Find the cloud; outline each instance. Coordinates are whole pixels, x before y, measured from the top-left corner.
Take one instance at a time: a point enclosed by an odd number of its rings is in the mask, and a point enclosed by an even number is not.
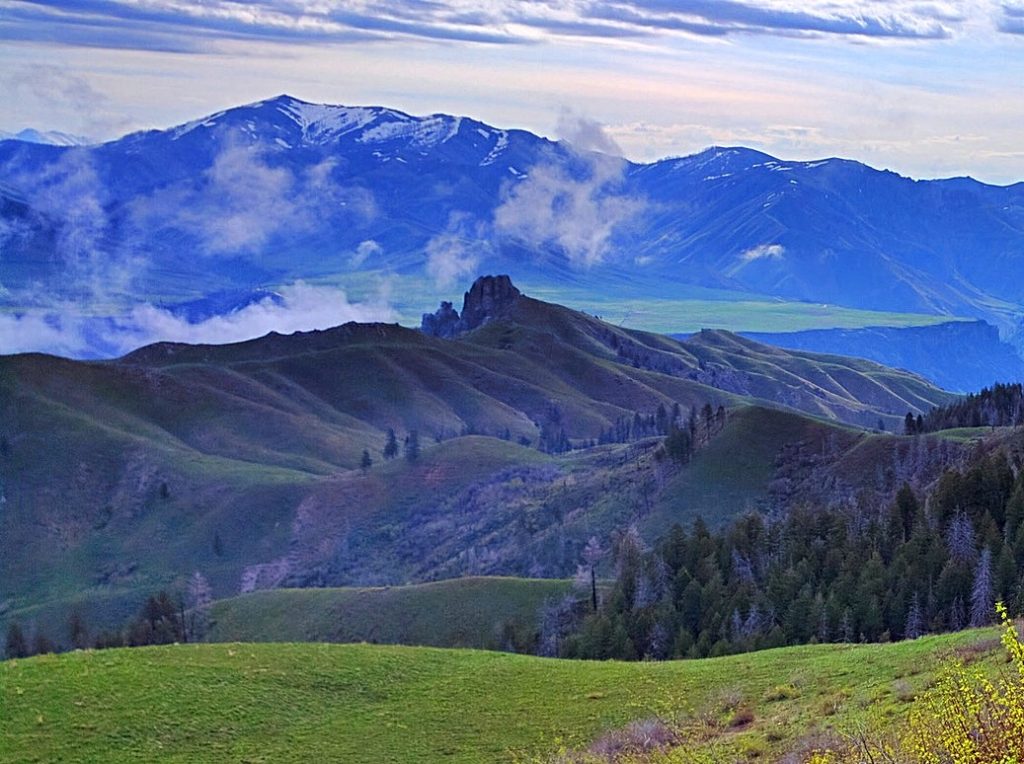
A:
[[[884,3],[860,2],[792,2],[788,0],[761,0],[757,2],[740,2],[736,0],[635,0],[614,4],[634,13],[633,23],[665,28],[677,23],[704,25],[705,33],[798,34],[917,39],[947,39],[952,33],[948,26],[950,13],[938,13],[935,6],[898,0]]]
[[[6,4],[0,38],[107,48],[129,48],[183,53],[214,52],[222,41],[257,40],[276,42],[322,42],[339,44],[408,39],[475,44],[527,44],[550,38],[628,39],[670,34],[713,36],[759,34],[929,40],[948,38],[965,23],[968,13],[983,14],[977,3],[900,0],[681,0],[555,0],[528,4],[497,0],[481,3],[468,0],[356,0],[344,3],[303,0],[265,0],[249,3],[221,0],[190,3],[179,0],[62,0],[51,2],[26,0]]]
[[[606,131],[600,122],[575,113],[570,110],[563,110],[559,118],[556,131],[560,139],[570,144],[576,151],[595,152],[600,152],[613,157],[622,157],[622,151],[618,144]]]
[[[439,288],[446,288],[467,277],[475,276],[480,260],[480,250],[483,246],[482,235],[482,227],[475,225],[468,214],[454,211],[450,216],[445,230],[433,236],[428,242],[425,249],[427,257],[426,270],[428,274]]]
[[[0,89],[5,93],[5,97],[15,99],[24,107],[29,104],[46,107],[51,104],[58,104],[74,117],[77,131],[83,133],[91,139],[124,131],[130,127],[132,121],[116,109],[109,97],[95,88],[87,79],[65,67],[53,65],[16,66],[0,77]],[[66,131],[69,125],[61,125]],[[0,38],[3,27],[0,23]]]
[[[166,341],[207,344],[218,344],[248,340],[274,331],[282,333],[330,328],[347,322],[394,321],[394,313],[382,296],[368,302],[352,303],[341,289],[298,282],[279,288],[276,293],[235,311],[193,323],[170,310],[146,303],[139,303],[123,314],[107,317],[89,316],[78,303],[65,303],[16,315],[0,315],[0,353],[44,352],[67,357],[81,358],[118,356],[153,342]]]
[[[355,251],[349,259],[349,265],[353,268],[358,268],[362,266],[368,258],[377,256],[383,253],[383,249],[375,240],[363,240],[357,247]]]
[[[317,229],[326,219],[340,215],[354,216],[364,223],[378,214],[372,193],[365,189],[346,186],[334,180],[335,160],[331,159],[297,172],[285,166],[275,166],[268,160],[266,148],[258,144],[246,144],[231,138],[197,182],[186,181],[130,202],[132,225],[142,238],[150,238],[155,230],[173,229],[187,234],[199,243],[202,252],[209,255],[228,255],[262,252],[277,234],[285,232],[292,236]]]
[[[782,245],[776,244],[763,244],[742,252],[739,256],[739,260],[745,263],[752,262],[756,260],[775,260],[782,259],[785,254],[785,249]]]
[[[5,6],[5,23],[0,24],[0,39],[58,43],[100,48],[151,50],[182,54],[216,52],[219,43],[236,40],[282,42],[319,42],[341,44],[412,38],[448,42],[495,44],[527,42],[518,35],[459,11],[475,9],[473,5],[465,2],[441,3],[410,1],[396,3],[363,1],[343,4],[286,0],[242,3],[231,0],[207,0],[199,4],[172,0],[64,0],[55,2],[21,1]]]
[[[1016,2],[1018,3],[1004,3],[1001,7],[1001,17],[997,24],[997,28],[1004,33],[1016,35],[1024,35],[1024,3]]]
[[[536,250],[553,247],[563,253],[574,267],[587,268],[601,263],[610,252],[614,236],[645,210],[646,202],[624,190],[626,162],[614,155],[619,153],[617,144],[592,120],[563,115],[560,126],[567,138],[568,156],[552,152],[545,161],[530,167],[525,178],[506,184],[501,203],[494,213],[494,227],[497,235],[508,237]],[[597,149],[611,153],[595,153]]]
[[[168,309],[137,300],[138,284],[153,284],[151,269],[160,266],[149,245],[163,232],[185,233],[197,246],[191,247],[178,235],[170,240],[201,255],[233,257],[241,253],[265,253],[283,230],[293,237],[329,223],[371,219],[377,210],[370,192],[338,183],[332,158],[298,171],[274,165],[261,147],[228,142],[198,179],[189,179],[134,200],[122,209],[114,205],[98,172],[90,149],[72,148],[56,153],[57,158],[32,172],[15,157],[5,169],[4,186],[26,202],[32,213],[47,222],[34,228],[53,230],[45,289],[36,284],[22,284],[15,293],[1,287],[6,305],[17,306],[15,313],[0,314],[0,354],[33,350],[77,357],[113,356],[158,339],[191,342],[227,342],[258,336],[272,330],[284,332],[326,327],[351,320],[384,319],[392,315],[384,299],[353,305],[340,290],[297,283],[281,288],[276,298],[265,297],[229,313],[194,322]],[[0,263],[9,244],[32,243],[34,220],[14,217],[0,222]],[[380,247],[368,239],[357,248],[355,256],[367,257]]]
[[[35,214],[45,219],[54,233],[54,239],[46,245],[52,259],[53,274],[47,290],[85,302],[109,302],[130,291],[141,261],[137,255],[129,251],[121,251],[110,242],[111,224],[107,211],[107,195],[97,173],[92,154],[88,149],[73,147],[57,153],[54,160],[35,170],[21,166],[17,155],[5,169],[5,183],[22,197]],[[7,238],[32,235],[32,227],[27,220],[4,231]]]

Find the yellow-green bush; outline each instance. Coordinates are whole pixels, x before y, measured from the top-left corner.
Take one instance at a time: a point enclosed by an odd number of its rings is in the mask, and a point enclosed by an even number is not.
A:
[[[907,755],[922,764],[1018,764],[1024,760],[1024,644],[1016,628],[1009,619],[1001,603],[997,606],[1004,628],[1002,642],[1009,655],[1011,667],[993,681],[981,670],[957,660],[946,667],[933,687],[916,702],[911,711],[907,732],[902,742]]]
[[[932,687],[916,699],[910,711],[905,732],[894,742],[873,741],[862,737],[842,750],[831,749],[814,752],[807,760],[807,764],[851,764],[863,761],[884,761],[905,764],[1024,764],[1024,641],[1001,603],[996,606],[1003,625],[1002,644],[1008,653],[1009,664],[994,680],[979,667],[965,664],[961,658],[954,658],[943,668]]]

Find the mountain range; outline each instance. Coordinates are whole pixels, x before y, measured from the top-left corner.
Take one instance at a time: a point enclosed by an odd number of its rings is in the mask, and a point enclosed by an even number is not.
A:
[[[390,300],[402,316],[416,315],[436,302],[454,282],[484,272],[507,272],[537,292],[573,289],[580,307],[632,294],[668,307],[695,296],[722,302],[749,300],[865,310],[861,325],[890,325],[893,313],[982,319],[1019,347],[1024,285],[1014,277],[1024,256],[1024,184],[995,187],[966,178],[916,181],[841,158],[791,163],[742,147],[714,147],[692,156],[639,165],[596,150],[608,141],[554,142],[525,131],[499,129],[471,119],[442,115],[416,117],[388,108],[319,105],[281,96],[207,116],[174,128],[135,133],[107,143],[79,148],[11,140],[0,142],[0,234],[3,250],[0,301],[7,312],[42,311],[53,324],[71,304],[91,318],[123,314],[140,300],[190,316],[233,313],[281,286],[300,281],[338,285],[357,298],[391,278]],[[97,323],[79,355],[111,354]],[[763,329],[740,315],[738,329]]]

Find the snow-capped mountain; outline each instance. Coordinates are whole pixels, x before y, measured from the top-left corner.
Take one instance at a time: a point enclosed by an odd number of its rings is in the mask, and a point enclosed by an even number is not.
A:
[[[40,131],[33,128],[26,128],[14,133],[0,132],[0,141],[7,140],[14,140],[36,144],[58,146],[77,146],[88,145],[95,142],[87,138],[59,131]]]
[[[869,309],[945,313],[984,318],[1010,330],[1024,302],[1024,281],[1015,277],[1024,261],[1024,184],[996,188],[966,178],[920,182],[843,159],[790,163],[750,149],[716,147],[692,156],[636,165],[518,130],[502,130],[468,118],[443,115],[416,117],[388,108],[321,105],[283,96],[220,112],[170,129],[139,132],[109,143],[79,148],[44,146],[18,141],[0,142],[0,244],[3,248],[0,299],[13,308],[45,290],[78,301],[142,293],[163,304],[190,303],[214,294],[237,294],[290,282],[371,272],[419,275],[439,283],[484,272],[508,272],[533,284],[573,282],[598,294],[634,285],[650,296],[671,297],[683,283]]]

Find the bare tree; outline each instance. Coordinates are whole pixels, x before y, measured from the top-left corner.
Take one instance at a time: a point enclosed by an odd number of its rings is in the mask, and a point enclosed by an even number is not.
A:
[[[992,622],[995,611],[995,600],[990,549],[986,548],[982,551],[976,566],[971,597],[970,626],[977,627],[987,625]]]
[[[212,602],[212,590],[206,578],[197,570],[189,580],[187,594],[190,614],[189,621],[190,636],[192,640],[197,641],[203,638],[209,625],[209,613]]]

